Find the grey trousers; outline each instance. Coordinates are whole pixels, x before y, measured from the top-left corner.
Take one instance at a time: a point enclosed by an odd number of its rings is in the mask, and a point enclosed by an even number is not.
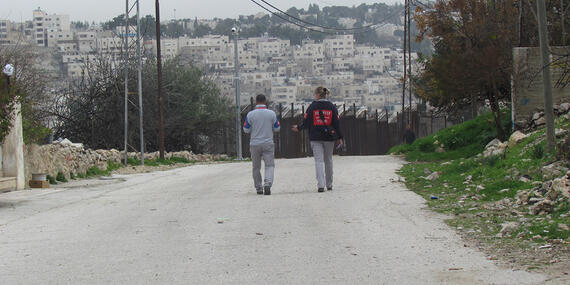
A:
[[[335,141],[311,141],[311,145],[315,161],[316,178],[318,183],[318,188],[333,187],[333,159],[332,159],[334,148]]]
[[[253,170],[253,176],[254,184],[256,189],[260,189],[264,186],[272,186],[274,178],[274,170],[275,166],[274,159],[274,144],[265,144],[263,145],[251,145],[250,148]],[[265,165],[265,179],[262,185],[261,167],[261,163],[262,157]]]

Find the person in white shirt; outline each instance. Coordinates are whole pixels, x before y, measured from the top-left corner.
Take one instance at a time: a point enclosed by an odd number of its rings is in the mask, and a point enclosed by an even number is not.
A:
[[[274,156],[275,150],[274,146],[273,133],[280,131],[280,124],[277,115],[272,111],[267,108],[267,101],[265,96],[260,94],[256,98],[256,109],[248,113],[243,128],[244,132],[250,134],[250,150],[252,162],[254,185],[258,195],[271,195],[271,188],[273,184],[275,163],[274,162]],[[261,169],[261,161],[262,157],[265,165],[265,178],[262,182]]]

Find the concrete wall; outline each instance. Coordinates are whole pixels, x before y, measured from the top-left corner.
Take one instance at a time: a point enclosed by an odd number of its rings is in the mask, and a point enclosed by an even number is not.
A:
[[[513,120],[518,128],[527,124],[535,113],[544,109],[544,99],[542,73],[542,65],[540,48],[529,47],[513,49],[513,73],[512,88]],[[554,105],[570,102],[570,74],[564,74],[564,70],[570,70],[570,63],[567,56],[566,58],[558,55],[570,54],[570,46],[564,47],[551,47],[552,52],[551,59],[552,65],[551,65],[553,96]]]
[[[3,175],[6,177],[16,177],[16,190],[20,190],[25,188],[26,184],[24,172],[24,161],[23,144],[24,146],[23,138],[21,110],[20,103],[15,106],[15,115],[13,119],[13,125],[11,131],[4,139],[1,158],[2,158],[2,165]]]

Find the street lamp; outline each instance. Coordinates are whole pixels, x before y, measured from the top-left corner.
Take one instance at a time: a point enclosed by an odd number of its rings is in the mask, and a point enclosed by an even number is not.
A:
[[[234,39],[234,60],[235,74],[234,78],[236,95],[235,93],[236,107],[236,153],[238,161],[243,159],[242,152],[241,124],[241,116],[240,93],[240,84],[239,71],[238,48],[238,44],[239,28],[234,27],[231,29]]]
[[[3,72],[5,76],[6,77],[8,90],[9,90],[10,86],[10,79],[14,74],[14,67],[12,64],[8,64],[3,68]]]

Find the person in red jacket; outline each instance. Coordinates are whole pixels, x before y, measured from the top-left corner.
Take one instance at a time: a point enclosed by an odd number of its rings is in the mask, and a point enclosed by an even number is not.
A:
[[[325,186],[330,192],[333,188],[333,162],[332,157],[336,140],[341,148],[343,144],[343,136],[340,127],[338,110],[334,104],[325,98],[331,93],[327,88],[319,87],[314,91],[315,100],[309,107],[306,112],[303,122],[299,125],[294,125],[291,129],[295,132],[305,129],[309,129],[309,136],[315,161],[316,176],[318,184],[318,192],[324,192]]]

